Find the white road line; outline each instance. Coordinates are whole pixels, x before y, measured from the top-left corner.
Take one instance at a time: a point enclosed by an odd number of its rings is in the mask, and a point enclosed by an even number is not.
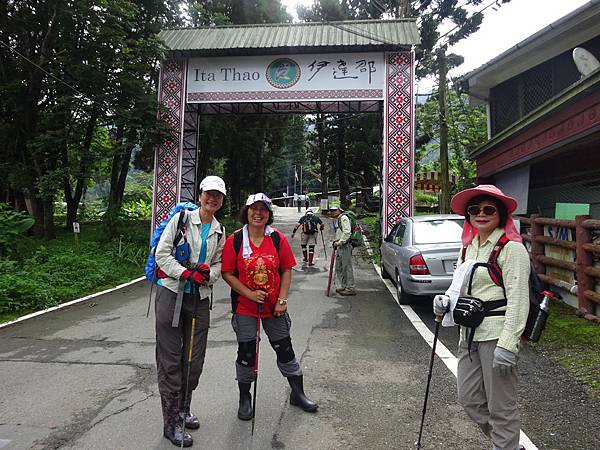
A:
[[[395,285],[389,280],[382,279],[380,268],[371,260],[374,268],[386,286],[396,302],[405,314],[417,331],[432,349],[433,347],[434,333],[430,331],[426,325],[410,306],[406,305],[401,305],[398,300]],[[448,368],[456,378],[457,375],[457,359],[438,338],[436,349],[436,354]],[[521,429],[520,434],[520,443],[527,450],[539,450],[537,446],[533,443],[525,433]],[[369,243],[365,236],[363,236],[366,249],[371,257],[373,252]]]
[[[74,305],[93,298],[128,286],[138,282],[145,279],[145,277],[140,277],[129,282],[116,286],[116,287],[99,292],[65,303],[23,316],[16,319],[12,321],[0,324],[0,328],[1,328],[39,316],[47,313],[53,311],[64,308],[68,306]]]

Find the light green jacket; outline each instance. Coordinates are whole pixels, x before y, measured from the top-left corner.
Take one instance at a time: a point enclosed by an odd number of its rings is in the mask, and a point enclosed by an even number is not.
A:
[[[341,214],[336,221],[336,227],[335,240],[339,241],[342,245],[347,243],[351,237],[352,234],[350,218],[345,214]]]
[[[498,255],[498,263],[502,271],[506,292],[507,304],[506,308],[498,308],[497,311],[506,310],[505,315],[486,317],[479,327],[477,327],[474,336],[474,341],[488,341],[498,339],[497,346],[504,348],[514,353],[518,353],[520,346],[520,337],[524,330],[529,310],[529,287],[530,261],[528,253],[523,244],[513,241],[509,241]],[[478,267],[474,275],[471,295],[484,301],[498,300],[504,298],[502,288],[494,284],[485,267]],[[484,242],[480,244],[478,235],[467,248],[466,259],[473,259],[480,262],[486,263],[494,246],[503,233],[504,229],[496,229]],[[461,340],[466,340],[468,335],[468,329],[461,327]],[[462,291],[463,295],[467,293],[468,279]]]
[[[157,264],[169,277],[161,280],[161,285],[174,292],[178,290],[179,279],[186,268],[179,263],[173,255],[173,241],[177,231],[177,225],[180,213],[176,213],[165,228],[158,243],[155,256]],[[211,272],[208,286],[201,286],[199,291],[201,299],[209,296],[210,292],[210,286],[217,281],[221,273],[221,257],[225,242],[225,231],[217,219],[213,217],[210,230],[207,239],[207,249],[205,263],[210,266]],[[190,245],[190,261],[197,263],[201,248],[201,222],[199,210],[187,211],[187,240]]]

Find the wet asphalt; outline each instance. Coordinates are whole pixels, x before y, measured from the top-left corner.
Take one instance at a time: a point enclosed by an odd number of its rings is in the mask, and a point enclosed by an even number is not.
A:
[[[288,404],[289,388],[276,367],[274,354],[263,334],[260,358],[255,435],[250,435],[250,423],[237,420],[237,394],[234,365],[237,347],[230,323],[229,291],[222,281],[216,285],[204,374],[192,400],[192,410],[200,417],[201,429],[192,432],[196,444],[191,448],[224,449],[415,449],[431,350],[400,309],[361,249],[354,257],[358,296],[352,297],[325,297],[327,275],[323,247],[319,242],[315,269],[294,271],[289,301],[294,349],[304,371],[306,393],[320,404],[317,414],[308,414]],[[141,282],[94,299],[0,329],[0,449],[175,449],[162,435],[162,420],[156,382],[153,315],[145,317],[150,285]],[[540,449],[599,449],[598,402],[543,356],[526,349],[520,365],[521,381],[520,403],[523,413],[523,429]],[[486,437],[468,419],[456,401],[455,377],[436,357],[422,443],[422,449],[491,449]],[[299,215],[293,208],[278,208],[274,225],[288,236]],[[429,328],[433,329],[430,299],[422,299],[413,307]],[[456,352],[457,330],[441,329],[440,338],[451,351]],[[298,262],[301,258],[298,236],[292,243]]]

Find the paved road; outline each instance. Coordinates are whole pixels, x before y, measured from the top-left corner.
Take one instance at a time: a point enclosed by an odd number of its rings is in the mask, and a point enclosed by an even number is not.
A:
[[[321,405],[318,414],[307,414],[288,404],[289,387],[276,368],[274,353],[264,341],[261,353],[255,437],[250,437],[250,423],[237,420],[237,387],[234,379],[235,337],[231,330],[228,291],[222,282],[216,286],[205,369],[192,404],[202,423],[200,430],[193,432],[196,448],[221,449],[414,449],[420,418],[430,350],[392,298],[369,262],[356,257],[357,296],[348,298],[324,297],[326,281],[325,262],[320,248],[315,272],[295,272],[289,300],[294,348],[305,373],[305,389]],[[0,330],[0,449],[166,449],[175,448],[162,437],[162,424],[154,363],[153,317],[145,318],[149,287],[144,282],[83,303]],[[454,376],[436,358],[430,404],[423,438],[424,449],[486,449],[490,446],[457,405]],[[291,208],[278,208],[275,225],[288,235],[299,215]],[[451,331],[444,330],[444,337],[453,350]],[[297,238],[293,244],[298,260],[300,247]]]

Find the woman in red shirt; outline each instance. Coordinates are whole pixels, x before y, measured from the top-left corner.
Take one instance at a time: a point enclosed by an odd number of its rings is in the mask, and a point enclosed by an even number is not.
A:
[[[233,234],[226,241],[222,257],[222,278],[232,287],[232,326],[236,334],[238,343],[238,353],[236,363],[236,373],[240,394],[238,417],[243,420],[250,420],[252,416],[252,402],[250,387],[255,378],[254,372],[256,353],[257,321],[259,316],[269,341],[277,356],[277,364],[283,376],[287,378],[292,390],[289,403],[309,412],[316,412],[318,405],[305,396],[303,389],[303,373],[293,351],[290,335],[291,321],[287,311],[287,296],[291,281],[291,270],[296,262],[290,246],[284,235],[270,226],[273,221],[273,213],[271,209],[271,200],[263,193],[250,195],[241,213],[241,221],[245,226]]]

